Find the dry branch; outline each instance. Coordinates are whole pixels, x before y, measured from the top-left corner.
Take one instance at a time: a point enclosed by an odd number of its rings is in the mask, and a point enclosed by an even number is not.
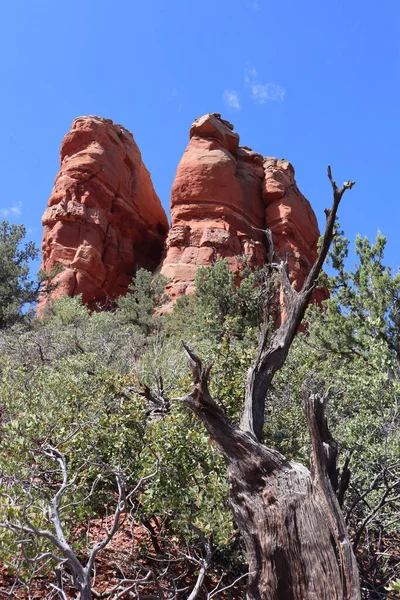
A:
[[[266,395],[274,375],[283,365],[287,357],[291,345],[300,325],[316,285],[333,239],[335,222],[338,208],[345,191],[353,187],[354,182],[350,181],[343,184],[339,189],[332,177],[331,168],[328,166],[328,177],[331,183],[333,192],[333,203],[331,209],[326,211],[326,225],[320,252],[305,281],[301,290],[297,292],[292,288],[287,274],[287,270],[284,260],[272,265],[277,271],[285,297],[285,306],[286,316],[279,328],[274,331],[270,340],[268,341],[268,330],[265,326],[262,331],[257,358],[254,364],[249,370],[248,374],[244,409],[241,421],[241,428],[255,435],[256,439],[261,440],[264,420]]]
[[[344,192],[353,186],[354,182],[347,182],[339,190],[328,167],[328,175],[333,191],[333,206],[326,213],[327,219],[324,237],[319,255],[300,291],[296,292],[290,283],[285,262],[281,261],[270,265],[278,274],[284,294],[286,317],[269,338],[268,324],[264,321],[256,359],[248,374],[244,406],[240,427],[235,426],[211,396],[208,387],[210,367],[204,367],[199,357],[184,344],[193,378],[193,390],[183,400],[198,416],[226,459],[232,512],[245,542],[249,567],[247,600],[360,600],[360,592],[357,566],[334,489],[337,485],[336,459],[337,447],[329,432],[325,416],[326,399],[304,393],[304,406],[313,449],[312,473],[302,465],[290,462],[278,452],[260,443],[264,423],[265,399],[274,374],[283,366],[318,279],[333,238],[337,210]]]

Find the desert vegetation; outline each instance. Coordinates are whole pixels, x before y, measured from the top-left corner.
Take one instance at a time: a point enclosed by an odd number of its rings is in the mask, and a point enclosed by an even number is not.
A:
[[[129,291],[111,311],[90,311],[77,296],[50,303],[39,321],[27,307],[46,283],[29,281],[29,260],[37,255],[34,246],[23,243],[24,231],[3,222],[0,240],[0,410],[0,529],[1,595],[12,598],[206,599],[397,598],[400,585],[399,518],[400,500],[400,406],[400,276],[384,264],[385,237],[379,233],[374,242],[358,237],[354,244],[355,266],[349,267],[349,244],[335,218],[340,199],[350,184],[338,189],[332,179],[334,198],[318,259],[300,293],[291,289],[284,263],[278,259],[260,270],[249,270],[244,259],[239,286],[224,259],[198,271],[194,295],[181,298],[170,313],[163,313],[165,278],[139,269]],[[318,552],[326,578],[319,578],[312,593],[308,568]],[[308,304],[316,284],[329,288],[330,296],[321,307]],[[278,297],[285,295],[285,316]]]

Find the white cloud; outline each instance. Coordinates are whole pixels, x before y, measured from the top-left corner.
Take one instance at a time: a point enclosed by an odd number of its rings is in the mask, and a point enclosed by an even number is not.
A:
[[[4,209],[0,209],[0,214],[5,217],[12,216],[17,216],[22,214],[22,203],[21,201]]]
[[[223,94],[223,96],[226,106],[231,109],[240,110],[241,107],[238,95],[236,91],[232,90],[225,90]]]
[[[256,102],[260,104],[263,104],[268,101],[276,101],[281,102],[285,99],[286,90],[276,83],[270,82],[264,84],[260,82],[256,69],[252,68],[246,70],[244,80],[250,91],[251,98]]]
[[[268,101],[278,101],[283,102],[285,95],[285,90],[280,86],[271,82],[266,84],[251,84],[251,96],[257,103],[262,104]]]

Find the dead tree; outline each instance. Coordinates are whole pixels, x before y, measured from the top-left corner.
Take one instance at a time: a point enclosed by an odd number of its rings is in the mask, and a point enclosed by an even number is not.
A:
[[[311,471],[303,465],[288,461],[283,455],[261,443],[265,414],[266,397],[274,375],[284,364],[291,345],[310,301],[333,238],[336,215],[343,194],[355,184],[351,180],[338,189],[328,166],[328,175],[333,191],[333,206],[326,213],[326,227],[319,255],[300,291],[295,291],[289,281],[287,265],[273,254],[272,268],[277,271],[284,297],[285,319],[270,337],[267,322],[263,324],[257,356],[248,373],[243,412],[240,426],[234,425],[211,396],[208,389],[210,366],[204,366],[192,350],[185,346],[193,376],[194,388],[183,400],[203,423],[226,460],[232,512],[245,542],[249,567],[247,600],[356,600],[360,598],[358,570],[342,513],[330,478],[336,471],[336,446],[329,433],[324,412],[326,399],[304,392],[304,408],[312,445]]]
[[[112,468],[99,459],[101,471],[89,490],[84,500],[88,500],[92,496],[101,475],[110,475],[115,481],[117,491],[114,511],[104,525],[104,534],[89,550],[87,559],[83,564],[73,543],[68,541],[65,531],[64,498],[67,492],[76,489],[78,469],[72,477],[69,475],[66,456],[56,447],[44,442],[36,452],[36,457],[44,458],[57,464],[59,468],[48,467],[42,473],[48,482],[55,474],[60,480],[55,485],[55,491],[49,494],[40,479],[40,470],[31,472],[31,477],[26,480],[1,476],[0,472],[0,483],[3,487],[2,495],[5,500],[0,512],[0,528],[12,533],[21,552],[21,560],[31,564],[36,575],[40,573],[51,563],[55,564],[56,584],[49,583],[61,600],[67,600],[67,596],[63,588],[62,569],[66,566],[72,575],[72,586],[78,593],[78,600],[90,600],[94,598],[106,598],[110,600],[119,600],[134,590],[150,584],[160,593],[156,596],[147,595],[146,598],[165,598],[157,577],[152,570],[139,563],[134,577],[124,577],[107,592],[100,594],[92,589],[96,560],[100,552],[108,546],[118,531],[123,517],[129,510],[128,505],[132,504],[135,495],[145,482],[155,476],[158,469],[158,461],[155,472],[141,478],[135,487],[128,492],[126,488],[126,478],[124,472]],[[36,525],[30,516],[38,510],[35,492],[45,499],[47,505],[43,515],[50,527],[45,529]],[[42,551],[39,545],[39,540],[48,540],[51,549]],[[70,501],[70,505],[82,503],[82,500]],[[15,585],[18,581],[18,568]],[[9,596],[14,597],[13,589]]]

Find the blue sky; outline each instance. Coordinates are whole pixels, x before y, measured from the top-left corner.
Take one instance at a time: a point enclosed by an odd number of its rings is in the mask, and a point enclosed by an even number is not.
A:
[[[286,158],[294,164],[298,185],[311,202],[321,224],[324,208],[332,202],[325,167],[330,163],[337,182],[353,178],[358,184],[345,196],[340,212],[341,223],[351,240],[358,233],[373,238],[379,228],[388,238],[387,262],[395,269],[400,263],[400,188],[398,184],[400,121],[400,4],[398,0],[288,0],[281,2],[266,0],[157,0],[138,2],[134,0],[11,0],[0,3],[0,56],[2,141],[0,145],[1,194],[0,217],[26,224],[30,238],[40,245],[42,216],[58,169],[60,143],[75,117],[93,113],[115,120],[133,132],[163,205],[168,210],[170,189],[176,168],[187,143],[189,127],[194,118],[208,112],[219,112],[234,123],[243,143],[263,154]]]

